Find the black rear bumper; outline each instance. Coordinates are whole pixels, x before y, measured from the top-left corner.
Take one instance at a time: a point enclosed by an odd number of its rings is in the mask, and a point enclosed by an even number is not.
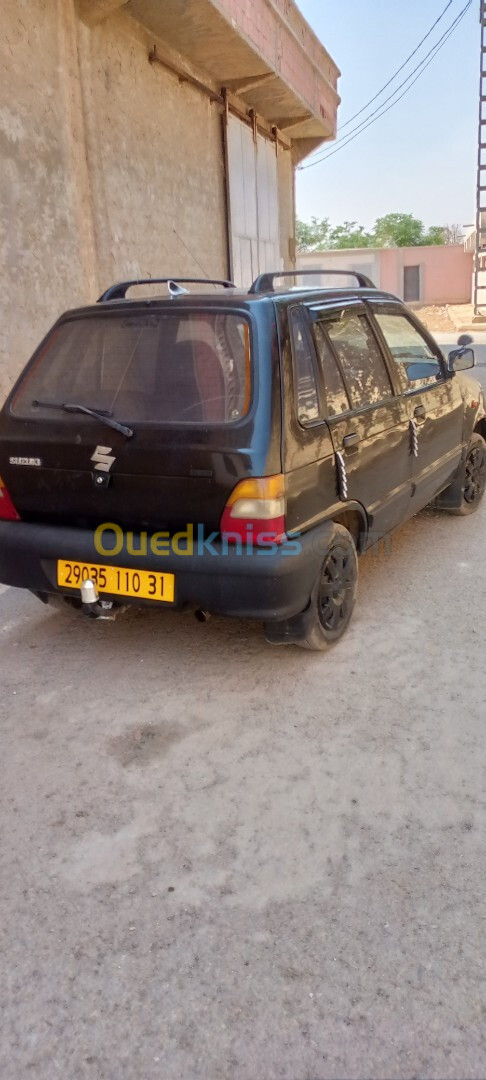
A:
[[[287,619],[301,612],[306,607],[322,561],[325,549],[327,526],[319,526],[295,541],[281,546],[276,553],[256,548],[252,554],[238,554],[231,550],[224,552],[220,544],[212,543],[213,554],[206,550],[188,555],[178,555],[172,551],[164,556],[150,554],[144,557],[128,554],[125,549],[118,556],[100,556],[95,549],[93,532],[89,530],[29,523],[0,521],[0,582],[42,594],[60,594],[79,598],[80,592],[75,589],[59,589],[57,585],[57,559],[63,559],[90,563],[94,565],[114,565],[131,569],[172,572],[175,576],[175,604],[156,604],[177,608],[201,608],[211,613],[273,621]],[[134,600],[130,601],[104,593],[102,598],[153,606],[155,601]],[[138,539],[134,537],[133,548],[139,548]]]

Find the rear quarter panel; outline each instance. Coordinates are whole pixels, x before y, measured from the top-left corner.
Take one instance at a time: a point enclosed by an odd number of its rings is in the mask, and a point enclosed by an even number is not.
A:
[[[286,476],[287,496],[287,532],[303,532],[332,514],[333,509],[343,509],[338,496],[334,451],[330,431],[326,423],[322,421],[305,428],[299,423],[295,404],[294,375],[287,306],[282,305],[277,308],[277,314],[281,359],[282,397],[282,466]]]

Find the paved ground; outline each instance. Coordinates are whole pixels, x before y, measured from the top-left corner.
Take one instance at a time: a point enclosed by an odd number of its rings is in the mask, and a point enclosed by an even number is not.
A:
[[[486,1071],[485,721],[485,510],[471,520],[424,514],[394,535],[391,552],[362,560],[358,613],[347,637],[329,656],[266,647],[256,625],[214,620],[202,628],[191,617],[134,613],[114,623],[95,624],[46,610],[30,596],[4,589],[0,597],[3,834],[0,871],[2,1080],[153,1080],[327,1080],[339,1078],[484,1078]]]
[[[486,391],[486,374],[484,370],[486,367],[486,332],[479,332],[472,330],[468,332],[473,339],[473,347],[475,351],[478,369],[477,375]],[[446,355],[448,350],[457,347],[458,334],[455,332],[447,332],[441,333],[435,332],[434,336],[441,346]],[[419,317],[421,312],[418,312]]]

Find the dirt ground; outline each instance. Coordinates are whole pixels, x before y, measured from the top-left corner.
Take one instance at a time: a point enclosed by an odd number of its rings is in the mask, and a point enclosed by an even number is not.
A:
[[[472,305],[451,306],[445,305],[424,307],[417,305],[412,305],[413,309],[418,317],[429,330],[433,332],[454,333],[459,327],[472,319],[473,315],[473,310]]]
[[[424,512],[361,562],[358,610],[346,638],[328,655],[267,647],[257,624],[213,619],[203,627],[188,616],[135,611],[113,623],[97,623],[42,607],[31,595],[0,587],[1,722],[0,793],[0,1080],[423,1080],[483,1080],[486,1075],[485,889],[486,837],[485,507],[469,520]],[[478,374],[486,383],[485,336],[477,342]],[[438,338],[446,348],[454,344],[454,334]]]
[[[3,1080],[285,1080],[484,1078],[486,1074],[486,1000],[484,976],[486,820],[485,509],[470,520],[423,514],[395,534],[390,549],[362,560],[358,610],[348,636],[327,656],[265,645],[258,625],[215,619],[202,627],[189,616],[133,612],[115,623],[97,623],[43,608],[32,596],[9,589],[0,592],[2,699],[0,926],[2,950],[0,1074]]]

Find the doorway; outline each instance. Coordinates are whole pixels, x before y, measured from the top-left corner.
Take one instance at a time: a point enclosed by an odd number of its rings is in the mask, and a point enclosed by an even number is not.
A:
[[[403,293],[405,302],[417,302],[421,300],[421,279],[420,265],[404,267],[404,288]]]

